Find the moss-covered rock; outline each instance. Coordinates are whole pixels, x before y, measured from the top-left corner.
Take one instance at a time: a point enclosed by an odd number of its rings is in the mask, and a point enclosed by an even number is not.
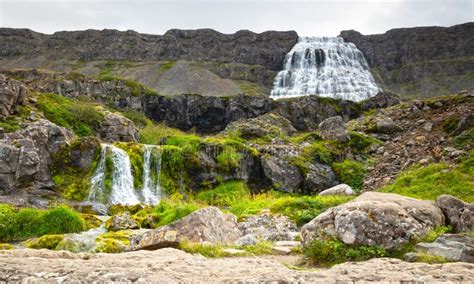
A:
[[[91,214],[81,214],[85,222],[85,230],[88,230],[100,227],[101,223],[102,225],[102,220],[96,216]]]
[[[108,253],[119,253],[124,251],[128,249],[130,245],[130,238],[134,235],[129,231],[118,231],[114,232],[110,232],[102,234],[96,239],[96,245],[95,252]]]
[[[24,242],[21,244],[29,248],[38,249],[44,249],[55,250],[59,243],[64,240],[64,235],[44,235],[43,237],[31,239]]]
[[[0,250],[10,250],[14,249],[14,246],[10,244],[6,243],[0,243]]]

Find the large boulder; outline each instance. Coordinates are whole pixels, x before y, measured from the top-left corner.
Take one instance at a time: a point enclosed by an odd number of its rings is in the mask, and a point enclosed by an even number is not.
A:
[[[451,261],[474,262],[474,238],[465,235],[449,234],[444,234],[431,243],[418,243],[416,246],[417,250],[428,254],[433,255],[441,256]]]
[[[136,250],[142,249],[149,250],[153,250],[165,247],[176,246],[182,241],[186,241],[194,243],[204,243],[230,245],[240,237],[241,233],[237,225],[237,221],[235,216],[231,214],[225,214],[216,207],[207,207],[194,212],[180,220],[170,224],[145,233],[133,241],[133,248]]]
[[[4,157],[0,162],[0,192],[9,192],[15,189],[31,187],[36,188],[52,188],[53,184],[51,177],[50,168],[52,160],[52,156],[69,143],[74,137],[73,133],[69,130],[58,126],[47,120],[40,120],[36,122],[28,124],[24,124],[22,129],[12,133],[5,134],[5,137],[0,142],[0,155]]]
[[[133,142],[137,142],[139,138],[139,133],[133,122],[129,119],[118,113],[106,112],[105,115],[104,120],[99,131],[101,138],[106,141],[112,142],[116,141]]]
[[[342,117],[340,116],[335,116],[326,119],[320,123],[318,128],[321,136],[325,139],[332,140],[336,140],[340,142],[346,142],[350,140],[350,138],[348,134]]]
[[[292,134],[297,131],[292,125],[290,121],[283,117],[279,115],[271,113],[268,113],[254,118],[252,118],[238,121],[230,123],[226,128],[226,132],[238,132],[241,137],[245,139],[258,138],[267,136],[276,137],[283,135],[287,136]]]
[[[131,217],[129,212],[123,212],[122,214],[116,215],[113,216],[108,219],[105,225],[105,228],[109,231],[115,231],[133,229],[138,229],[140,228],[140,224]]]
[[[314,163],[309,165],[307,171],[304,182],[303,193],[307,194],[316,193],[320,192],[326,189],[336,185],[338,183],[337,178],[335,174],[330,166],[318,163]]]
[[[402,196],[395,194],[372,192],[367,192],[350,202],[334,207],[321,214],[301,228],[302,243],[307,246],[315,239],[336,238],[347,244],[379,245],[389,249],[397,247],[415,237],[420,237],[437,226],[444,225],[445,218],[441,210],[431,202]]]
[[[0,74],[0,119],[3,118],[8,117],[9,115],[18,113],[18,107],[22,105],[27,95],[27,89],[24,85],[17,81]]]
[[[448,224],[452,226],[455,232],[466,232],[474,230],[474,203],[466,203],[461,200],[449,195],[441,195],[436,199],[436,204],[443,212],[446,218]]]
[[[291,163],[287,157],[282,157],[266,154],[262,156],[262,165],[265,176],[269,178],[272,182],[279,190],[291,193],[294,193],[298,191],[304,180],[304,178],[299,168]]]

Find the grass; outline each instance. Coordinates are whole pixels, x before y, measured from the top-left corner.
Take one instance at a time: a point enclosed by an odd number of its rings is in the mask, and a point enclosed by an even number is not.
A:
[[[420,199],[434,200],[439,196],[443,194],[448,194],[464,200],[466,202],[474,202],[474,151],[471,151],[468,157],[458,165],[452,166],[445,163],[436,163],[421,167],[416,166],[403,173],[391,184],[382,188],[382,192],[396,193],[402,195]]]
[[[343,183],[347,184],[356,190],[361,190],[363,183],[363,179],[367,171],[364,164],[351,160],[347,159],[342,162],[338,163],[333,163],[332,168],[340,181]]]
[[[14,241],[23,240],[28,238],[41,236],[49,234],[59,234],[79,232],[85,230],[85,221],[79,214],[66,207],[62,206],[46,210],[42,210],[27,208],[21,209],[17,211],[12,206],[3,204],[0,207],[0,241]]]
[[[203,207],[195,203],[190,202],[186,202],[169,199],[162,199],[159,204],[155,207],[154,212],[155,217],[156,215],[157,221],[157,226],[161,226],[166,225],[180,219]]]
[[[272,254],[273,243],[269,241],[259,240],[255,245],[251,245],[238,247],[226,246],[217,244],[205,244],[197,243],[181,242],[178,248],[186,252],[193,254],[200,254],[203,256],[210,258],[216,258],[234,256],[224,251],[227,248],[235,248],[245,251],[237,256],[265,255]]]
[[[79,137],[89,136],[97,132],[104,119],[104,114],[96,108],[96,104],[89,102],[74,100],[54,94],[47,93],[39,95],[37,102],[38,107],[47,119],[56,124],[73,130]]]

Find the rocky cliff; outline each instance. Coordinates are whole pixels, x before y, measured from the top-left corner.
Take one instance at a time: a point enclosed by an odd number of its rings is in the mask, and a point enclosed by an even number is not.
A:
[[[383,34],[369,35],[363,35],[355,30],[342,31],[340,35],[347,41],[352,42],[363,52],[376,78],[382,84],[396,92],[407,95],[433,96],[440,92],[453,91],[474,87],[473,79],[474,67],[474,23],[466,23],[450,27],[424,27],[392,29]]]

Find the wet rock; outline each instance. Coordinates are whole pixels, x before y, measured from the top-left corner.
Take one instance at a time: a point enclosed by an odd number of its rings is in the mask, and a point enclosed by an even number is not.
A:
[[[436,199],[436,204],[443,212],[446,218],[447,223],[452,226],[455,232],[466,232],[474,230],[474,203],[466,203],[459,199],[449,195],[441,195]]]
[[[105,226],[108,231],[115,231],[133,229],[138,229],[140,228],[140,224],[131,217],[129,212],[123,212],[122,214],[113,216],[108,219]]]
[[[325,190],[319,193],[320,196],[329,195],[354,195],[355,193],[351,187],[349,185],[345,184],[340,184]]]
[[[350,140],[350,138],[346,130],[346,127],[343,120],[341,116],[331,117],[326,119],[320,123],[318,128],[321,136],[325,139],[332,140],[336,140],[340,142],[346,142]]]
[[[301,230],[302,243],[306,246],[310,244],[312,240],[328,237],[334,237],[348,244],[380,245],[386,248],[394,248],[408,241],[412,238],[421,236],[433,228],[444,224],[445,219],[441,210],[431,202],[387,193],[367,192],[350,202],[334,207],[321,214],[304,226]]]
[[[72,203],[71,202],[71,206],[76,210],[83,213],[88,214],[92,214],[102,216],[106,216],[110,213],[109,212],[108,208],[104,204],[95,202],[87,201],[82,201],[84,202]]]
[[[436,239],[433,243],[418,243],[416,246],[417,250],[428,254],[441,256],[451,261],[457,261],[474,263],[474,239],[466,235],[448,234],[444,234]]]
[[[17,114],[19,110],[18,107],[23,104],[27,95],[27,88],[23,84],[16,80],[7,77],[3,75],[0,75],[0,118],[4,118],[10,116],[8,115]]]
[[[288,217],[281,215],[274,215],[269,212],[269,210],[265,210],[257,215],[247,217],[247,219],[243,222],[238,222],[238,227],[244,237],[240,238],[238,241],[239,243],[252,242],[254,238],[272,241],[292,240],[297,232],[297,228],[295,224],[290,221]]]
[[[237,225],[236,217],[231,214],[225,214],[215,207],[207,207],[194,212],[180,220],[170,224],[145,233],[141,236],[136,238],[133,242],[133,248],[136,250],[142,249],[149,250],[153,250],[165,247],[176,246],[182,241],[188,241],[194,243],[200,243],[207,242],[211,244],[218,244],[229,245],[235,242],[242,235]]]
[[[111,142],[117,141],[132,142],[137,142],[139,138],[139,133],[133,122],[129,119],[120,114],[116,113],[106,112],[105,115],[104,120],[99,131],[101,138],[106,141]]]

